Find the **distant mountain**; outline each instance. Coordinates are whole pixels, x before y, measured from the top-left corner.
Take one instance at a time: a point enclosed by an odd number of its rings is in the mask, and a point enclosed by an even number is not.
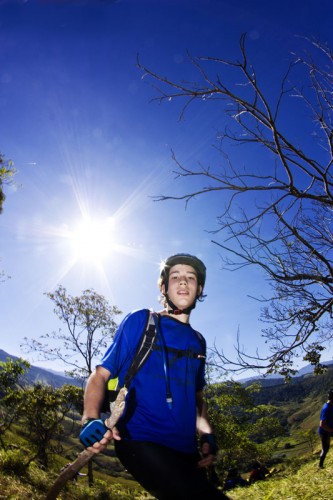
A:
[[[60,372],[49,369],[45,369],[32,365],[27,374],[28,384],[40,383],[44,383],[56,388],[62,387],[65,384],[70,384],[80,386],[80,383],[76,380]],[[251,377],[238,380],[242,385],[248,386],[254,382],[258,382],[263,388],[267,388],[285,385],[284,377],[276,375],[270,375],[266,377],[262,376]],[[296,375],[292,379],[293,382],[298,382],[303,379],[304,379],[313,374],[313,366],[309,364],[300,369]],[[8,353],[0,349],[0,361],[5,361],[9,358],[14,360],[19,358]],[[323,362],[329,369],[333,368],[333,360]]]
[[[27,379],[29,384],[43,383],[51,386],[55,388],[61,387],[65,384],[77,385],[79,387],[80,383],[74,379],[70,377],[68,377],[64,374],[50,370],[45,369],[31,365],[31,366],[27,373]],[[15,360],[19,359],[18,357],[11,355],[4,351],[0,349],[0,361],[7,361],[9,357],[10,359]]]
[[[318,411],[318,401],[320,401],[319,407],[324,403],[327,398],[327,394],[333,386],[333,364],[324,363],[329,367],[326,373],[319,375],[315,375],[312,373],[307,373],[303,376],[293,377],[289,383],[281,382],[275,385],[262,385],[262,389],[254,395],[254,401],[256,405],[263,404],[271,404],[280,408],[285,407],[287,418],[294,412],[297,417],[295,421],[302,422],[308,414],[316,414],[316,418],[319,418]],[[313,410],[312,403],[315,403],[315,413]]]
[[[313,365],[310,365],[310,364],[300,369],[296,375],[296,377],[301,376],[314,373],[313,372]],[[331,367],[333,364],[333,360],[329,360],[331,361],[322,361],[322,363],[324,366]]]
[[[246,378],[238,380],[238,382],[244,385],[249,385],[254,382],[258,382],[263,387],[271,387],[283,384],[285,383],[284,377],[276,374],[265,376],[258,376]],[[298,381],[302,378],[313,374],[314,369],[313,365],[309,364],[300,369],[295,376],[293,376],[291,380]],[[328,368],[331,368],[333,364],[333,360],[328,361],[323,361],[322,364]]]

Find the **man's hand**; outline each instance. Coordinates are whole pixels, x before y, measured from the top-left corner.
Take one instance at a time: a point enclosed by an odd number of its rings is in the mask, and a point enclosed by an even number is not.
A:
[[[104,450],[109,443],[113,438],[120,439],[120,437],[116,429],[113,433],[105,424],[102,419],[88,419],[88,421],[84,424],[80,433],[80,440],[83,445],[89,450],[94,453],[98,453]]]
[[[207,467],[212,464],[215,459],[218,449],[216,441],[214,434],[203,434],[200,439],[201,452],[203,457],[197,464],[198,467]]]
[[[87,449],[88,450],[96,454],[97,454],[103,451],[108,445],[112,440],[114,436],[111,430],[108,430],[103,436],[101,440],[96,442],[91,446],[88,446]]]
[[[105,434],[104,434],[102,439],[100,441],[96,442],[91,446],[87,447],[87,451],[88,450],[96,454],[102,452],[108,445],[111,441],[112,439],[117,440],[121,440],[121,438],[118,431],[116,427],[112,428],[112,432],[109,428]]]

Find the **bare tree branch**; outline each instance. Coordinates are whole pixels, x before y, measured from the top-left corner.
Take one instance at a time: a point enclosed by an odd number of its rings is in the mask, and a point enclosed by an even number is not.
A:
[[[240,39],[240,59],[235,61],[213,57],[188,57],[198,73],[198,82],[174,82],[166,76],[161,76],[138,62],[138,66],[158,90],[159,96],[155,98],[161,103],[178,98],[182,103],[180,120],[193,102],[198,101],[204,106],[215,104],[223,108],[228,122],[223,131],[218,133],[216,147],[221,156],[220,164],[214,167],[205,165],[187,166],[179,162],[174,151],[172,156],[176,166],[174,173],[177,178],[195,180],[195,188],[177,196],[165,194],[155,197],[156,201],[183,200],[187,204],[194,199],[210,193],[220,193],[221,199],[213,243],[225,251],[223,261],[227,269],[235,270],[248,266],[255,266],[264,272],[271,286],[271,296],[257,299],[263,303],[261,318],[268,326],[261,331],[269,348],[269,355],[245,353],[238,336],[235,347],[237,359],[228,359],[216,344],[212,350],[217,364],[229,370],[239,371],[250,369],[264,370],[268,373],[278,372],[287,377],[294,371],[294,360],[301,355],[313,364],[318,373],[321,369],[320,356],[324,346],[332,340],[333,272],[333,175],[333,54],[328,46],[318,41],[308,40],[304,55],[293,55],[273,99],[271,89],[262,84],[248,57],[245,34]],[[232,143],[244,149],[251,147],[269,153],[256,165],[252,155],[246,167],[239,166],[232,158]],[[306,127],[296,135],[289,122],[294,118],[305,121]]]

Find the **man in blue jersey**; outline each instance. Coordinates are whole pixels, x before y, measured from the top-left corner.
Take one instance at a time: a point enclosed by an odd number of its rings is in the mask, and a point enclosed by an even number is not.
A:
[[[320,455],[319,468],[323,468],[325,459],[330,447],[330,440],[333,433],[333,389],[328,392],[328,400],[323,406],[321,410],[320,417],[320,423],[318,431],[321,439],[322,446],[322,450]]]
[[[206,268],[201,260],[189,254],[178,254],[168,258],[162,265],[159,282],[164,308],[157,316],[157,337],[151,354],[132,379],[128,388],[125,409],[115,428],[111,430],[104,429],[98,441],[93,433],[89,450],[99,454],[113,438],[117,456],[124,466],[141,485],[155,497],[162,500],[211,499],[228,498],[207,479],[206,468],[211,465],[217,452],[216,442],[209,420],[203,393],[205,382],[205,342],[202,336],[192,328],[189,322],[190,314],[197,302],[203,299],[203,292],[206,276]],[[142,332],[146,327],[150,311],[144,309],[130,313],[122,322],[111,345],[98,366],[89,378],[85,393],[81,436],[89,434],[89,430],[100,417],[100,410],[107,380],[118,376],[120,388],[124,384],[124,380],[136,351]]]

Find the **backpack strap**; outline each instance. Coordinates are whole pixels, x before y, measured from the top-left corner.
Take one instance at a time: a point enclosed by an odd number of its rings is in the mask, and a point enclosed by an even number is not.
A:
[[[175,355],[176,358],[187,357],[201,360],[205,360],[206,358],[206,354],[204,353],[199,353],[192,350],[177,349],[177,348],[170,347],[166,347],[166,351]],[[158,345],[154,345],[152,349],[155,350],[161,350],[161,347]]]
[[[132,379],[135,375],[140,369],[146,361],[151,353],[153,349],[154,344],[156,340],[157,334],[154,319],[154,313],[149,311],[147,323],[137,347],[136,351],[131,364],[125,377],[124,381],[124,385],[127,389]]]
[[[206,343],[203,337],[199,332],[195,331],[195,332],[200,343],[202,348],[202,352],[200,353],[189,349],[187,350],[183,349],[179,349],[171,347],[165,346],[166,351],[175,355],[176,358],[187,357],[201,360],[205,360],[206,358]],[[161,347],[159,345],[153,344],[152,347],[153,350],[161,350]]]
[[[152,351],[157,335],[153,316],[155,313],[148,311],[146,324],[138,343],[136,351],[124,380],[124,386],[127,388],[135,375],[140,369],[146,361]],[[109,380],[106,385],[106,392],[104,400],[102,404],[101,411],[106,413],[110,411],[110,404],[114,402],[119,392],[118,382],[118,378]]]
[[[129,368],[124,379],[124,387],[128,388],[133,378],[147,360],[153,350],[161,350],[160,346],[156,345],[156,340],[159,333],[163,342],[163,337],[160,332],[158,315],[156,313],[149,311],[148,313],[146,325],[139,340],[137,348]],[[203,361],[206,359],[206,343],[202,335],[198,332],[196,332],[197,336],[202,348],[202,354],[191,350],[181,350],[163,345],[162,348],[164,353],[169,352],[174,353],[177,357],[181,357],[185,356]],[[110,385],[117,379],[110,379],[107,385],[106,397],[101,410],[107,413],[109,404],[115,400],[119,391],[116,386],[111,388]]]

